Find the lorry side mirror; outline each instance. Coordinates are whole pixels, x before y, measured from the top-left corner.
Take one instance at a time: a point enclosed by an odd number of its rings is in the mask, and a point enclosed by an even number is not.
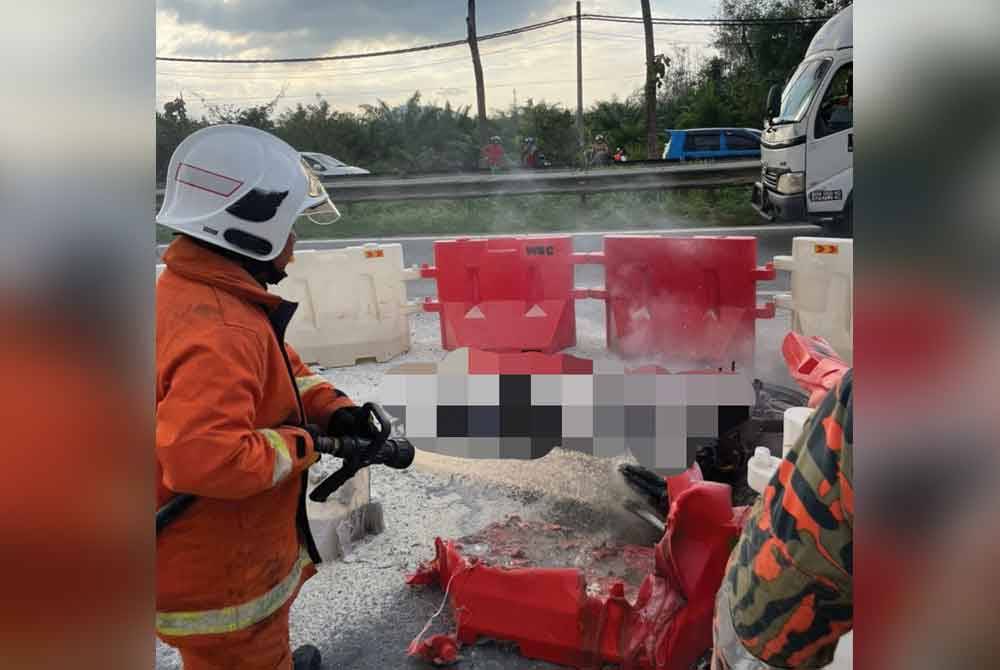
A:
[[[765,114],[768,121],[775,118],[780,114],[781,93],[781,88],[777,85],[773,85],[769,90],[767,97]]]

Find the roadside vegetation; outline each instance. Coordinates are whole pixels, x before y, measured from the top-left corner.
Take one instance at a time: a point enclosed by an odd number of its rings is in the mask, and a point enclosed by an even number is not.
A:
[[[342,220],[331,226],[317,226],[302,218],[295,226],[300,239],[384,237],[419,235],[454,235],[465,233],[474,235],[580,231],[631,230],[650,228],[747,225],[759,223],[760,219],[749,205],[749,187],[729,187],[704,191],[621,193],[592,195],[583,200],[577,195],[533,195],[453,201],[440,200],[360,203],[338,206],[342,214]],[[166,244],[171,238],[171,232],[157,225],[157,241]]]
[[[326,153],[378,175],[394,176],[470,171],[478,168],[480,152],[475,115],[467,108],[425,103],[417,90],[405,104],[392,106],[378,100],[355,111],[336,110],[325,99],[280,110],[281,93],[265,104],[251,107],[210,106],[201,118],[190,117],[183,97],[167,102],[156,115],[158,180],[163,181],[172,152],[188,134],[213,123],[241,123],[273,132],[301,151]],[[685,225],[736,225],[755,222],[747,188],[726,188],[713,191],[594,195],[582,206],[578,196],[525,196],[467,201],[369,203],[344,206],[345,220],[337,226],[337,236],[379,236],[462,232],[498,233],[551,230],[641,228],[675,222]],[[819,25],[763,24],[718,29],[713,43],[719,55],[700,61],[686,48],[668,48],[663,55],[664,71],[657,94],[657,126],[662,152],[665,129],[726,126],[761,127],[763,103],[770,85],[783,83],[796,66]],[[488,134],[501,136],[508,156],[517,161],[522,139],[531,135],[554,166],[574,166],[580,157],[573,111],[560,105],[531,100],[490,113]],[[632,159],[647,159],[644,91],[640,88],[628,96],[594,103],[584,114],[586,137],[605,134],[611,147],[624,146]],[[720,0],[719,18],[757,19],[832,15],[849,4],[851,0]],[[303,237],[329,233],[302,225]]]

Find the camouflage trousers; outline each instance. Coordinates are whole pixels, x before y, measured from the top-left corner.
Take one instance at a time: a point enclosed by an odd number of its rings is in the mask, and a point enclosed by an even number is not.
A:
[[[758,659],[748,652],[741,642],[733,626],[731,610],[732,590],[728,580],[724,581],[717,595],[713,627],[713,637],[714,641],[711,670],[781,670]]]

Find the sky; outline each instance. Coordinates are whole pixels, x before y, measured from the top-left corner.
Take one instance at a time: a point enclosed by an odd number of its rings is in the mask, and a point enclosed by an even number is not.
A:
[[[167,56],[226,58],[288,58],[370,52],[465,38],[466,0],[370,0],[363,2],[336,0],[157,0],[157,55]],[[280,108],[315,102],[318,93],[337,109],[349,112],[382,99],[390,104],[399,104],[419,89],[425,101],[475,106],[475,80],[467,45],[412,54],[323,63],[246,65],[157,62],[157,107],[182,94],[191,113],[199,116],[207,104],[254,105],[265,103],[285,89]],[[530,98],[576,109],[576,47],[575,22],[480,43],[488,108],[499,109]],[[644,45],[642,25],[583,22],[584,105],[616,95],[622,99],[643,85]],[[478,0],[477,31],[482,35],[575,13],[575,0]],[[670,53],[673,48],[687,48],[695,59],[710,53],[711,27],[656,27],[656,51]],[[716,15],[718,0],[652,0],[653,16],[704,18]],[[583,13],[641,16],[639,0],[583,0]]]

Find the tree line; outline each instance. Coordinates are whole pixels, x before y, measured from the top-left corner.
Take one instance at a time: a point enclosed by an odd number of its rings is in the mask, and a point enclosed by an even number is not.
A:
[[[172,151],[187,135],[210,124],[239,123],[271,131],[301,151],[326,153],[379,174],[404,174],[474,170],[480,163],[479,123],[468,107],[425,103],[417,90],[403,105],[389,105],[381,101],[352,112],[334,110],[324,98],[278,112],[282,94],[259,106],[210,105],[199,119],[190,117],[183,97],[167,102],[156,115],[158,179],[163,180]],[[707,59],[696,59],[688,48],[667,48],[657,55],[656,126],[660,131],[659,148],[664,144],[663,130],[715,126],[761,127],[767,89],[774,84],[783,84],[800,61],[819,24],[755,25],[718,27],[712,42],[719,54]],[[519,105],[493,111],[486,119],[487,136],[500,135],[508,154],[516,160],[523,137],[535,137],[541,151],[555,165],[575,165],[580,156],[573,111],[561,105],[530,99]],[[623,146],[633,160],[647,157],[647,96],[652,87],[643,87],[626,97],[597,102],[583,113],[586,136],[604,135],[612,149]],[[720,0],[719,18],[752,19],[831,15],[851,4],[851,0]]]

